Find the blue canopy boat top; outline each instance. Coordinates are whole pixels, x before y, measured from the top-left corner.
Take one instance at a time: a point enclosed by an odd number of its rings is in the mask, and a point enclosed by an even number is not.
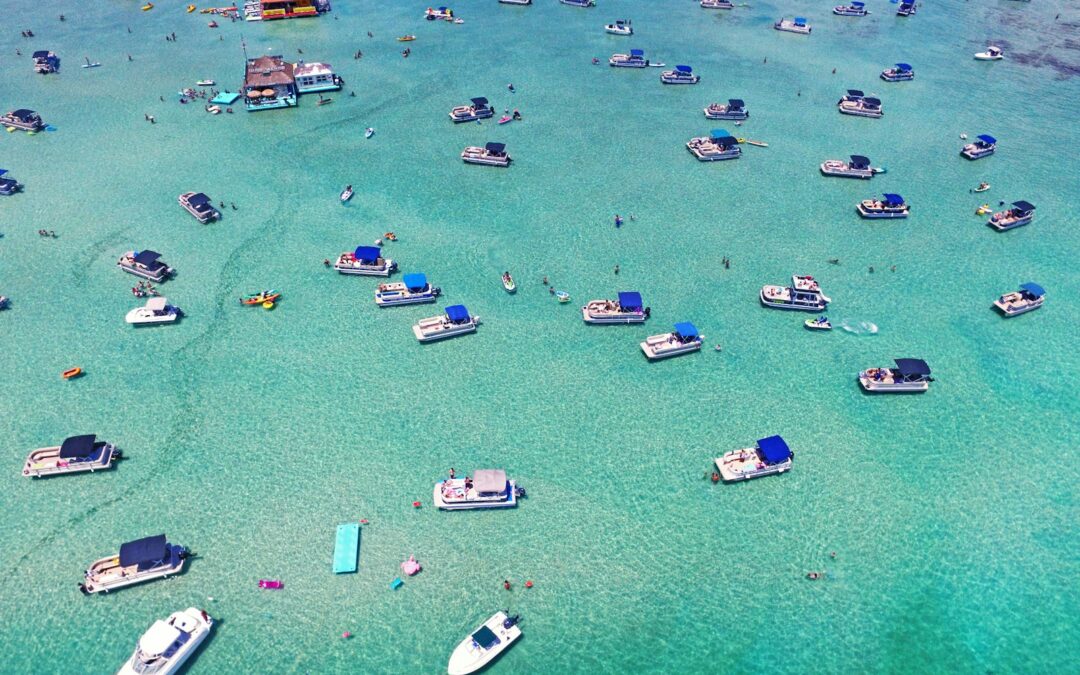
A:
[[[729,112],[738,111],[743,109],[745,104],[742,99],[728,99],[728,108]]]
[[[59,451],[59,457],[65,459],[91,459],[94,453],[95,447],[103,447],[106,443],[96,444],[96,435],[90,434],[70,437],[64,440]]]
[[[631,49],[630,52],[630,56],[633,57],[637,57],[639,58],[644,56],[644,51],[640,49]]]
[[[641,296],[639,292],[618,292],[618,299],[619,305],[622,311],[627,312],[640,311],[644,308]]]
[[[496,142],[490,142],[485,144],[485,149],[489,154],[496,155],[501,155],[505,154],[505,144]]]
[[[850,1],[850,6],[857,8],[863,8],[865,5],[865,3],[860,1],[854,0]],[[775,437],[778,438],[780,437]]]
[[[880,108],[881,104],[880,99],[873,97],[864,97],[862,100],[863,104],[870,107]]]
[[[896,69],[901,72],[909,72],[913,70],[912,66],[910,64],[902,63],[898,63],[894,65],[896,65]]]
[[[793,21],[796,26],[806,26],[807,22],[807,19],[803,17],[795,17]]]
[[[728,148],[739,145],[737,139],[730,134],[726,129],[714,129],[710,132],[710,136],[713,143]]]
[[[354,258],[361,263],[370,264],[376,263],[381,256],[381,249],[374,246],[358,246],[354,252]]]
[[[1024,293],[1029,295],[1033,298],[1041,298],[1046,294],[1045,290],[1039,285],[1033,282],[1026,282],[1020,285],[1020,288]]]
[[[472,635],[472,639],[476,645],[485,650],[490,649],[501,642],[493,631],[486,626],[482,626],[477,632]]]
[[[900,358],[895,360],[896,368],[900,375],[906,379],[913,376],[923,377],[930,375],[931,371],[927,363],[923,360],[919,359]]]
[[[978,136],[977,135],[977,139],[986,145],[996,145],[996,139],[989,135],[983,134]]]
[[[681,322],[675,324],[675,335],[683,341],[689,341],[698,338],[698,332],[695,326],[689,322]]]
[[[675,69],[678,73],[688,75],[692,73],[692,67],[688,65],[676,65]]]
[[[445,307],[445,312],[448,319],[453,323],[466,323],[471,319],[467,309],[464,305],[453,305]]]
[[[151,250],[144,250],[136,254],[133,259],[135,263],[144,267],[150,270],[157,270],[166,266],[160,260],[159,262],[160,254]]]
[[[1015,211],[1019,212],[1020,215],[1027,215],[1037,209],[1033,204],[1022,200],[1011,203]]]
[[[848,97],[855,98],[861,98],[864,96],[864,92],[860,90],[854,90],[850,89],[846,92]]]
[[[138,566],[139,569],[147,569],[164,564],[166,560],[170,558],[170,552],[165,533],[129,542],[121,545],[119,553],[119,562],[121,567]]]
[[[792,454],[787,444],[782,437],[777,435],[758,440],[759,454],[766,465],[772,465],[780,463],[790,459]]]
[[[428,285],[425,273],[411,273],[403,275],[403,282],[408,290],[412,292],[420,292],[426,289]]]
[[[868,169],[870,166],[870,161],[866,156],[851,155],[849,164],[850,168],[859,169]]]
[[[882,202],[887,206],[894,207],[902,206],[904,204],[904,200],[901,195],[893,193],[884,193]]]
[[[484,97],[470,98],[474,108],[480,109],[488,107],[489,101]]]

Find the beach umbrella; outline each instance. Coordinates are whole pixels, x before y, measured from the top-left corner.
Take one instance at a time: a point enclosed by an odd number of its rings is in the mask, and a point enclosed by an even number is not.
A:
[[[249,90],[246,94],[247,97],[252,99],[257,98],[260,96],[260,92],[255,90]]]
[[[269,89],[265,89],[261,92],[264,97],[273,97],[277,94],[276,93],[274,89],[267,88]]]

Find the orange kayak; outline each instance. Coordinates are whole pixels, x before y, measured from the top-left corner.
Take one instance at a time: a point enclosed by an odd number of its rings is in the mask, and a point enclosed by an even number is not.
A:
[[[67,379],[71,379],[80,376],[83,372],[81,367],[74,367],[66,370],[62,373],[62,378],[66,380]]]

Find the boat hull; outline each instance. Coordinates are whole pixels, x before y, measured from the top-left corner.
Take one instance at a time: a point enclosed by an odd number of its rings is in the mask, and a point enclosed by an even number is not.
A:
[[[788,310],[814,312],[819,312],[827,308],[828,303],[824,300],[816,303],[795,303],[778,299],[770,299],[766,294],[763,288],[759,293],[759,299],[762,305],[769,308]]]
[[[442,495],[443,482],[436,483],[433,494],[433,503],[438,509],[446,511],[511,508],[517,507],[516,484],[515,480],[509,480],[509,498],[502,500],[446,501]]]
[[[434,330],[422,326],[418,323],[412,327],[414,335],[419,342],[424,343],[432,342],[476,332],[476,322],[467,324]]]
[[[590,324],[627,324],[644,323],[647,317],[644,313],[638,312],[622,312],[610,314],[594,314],[589,311],[588,306],[584,306],[582,309],[583,322]]]
[[[792,466],[792,458],[779,463],[742,471],[735,468],[734,464],[739,457],[748,455],[757,456],[757,452],[753,447],[729,452],[713,461],[722,479],[726,483],[738,482],[771,475],[781,474],[790,470]]]
[[[376,304],[382,307],[388,307],[402,305],[433,303],[437,301],[437,297],[434,293],[418,294],[414,294],[409,296],[387,297],[381,295],[377,293],[375,297]]]

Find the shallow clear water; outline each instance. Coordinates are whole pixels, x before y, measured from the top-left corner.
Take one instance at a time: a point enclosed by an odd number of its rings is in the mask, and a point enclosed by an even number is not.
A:
[[[649,3],[607,0],[586,11],[543,0],[523,9],[486,0],[458,4],[465,25],[423,22],[421,3],[341,2],[328,17],[274,24],[228,23],[215,30],[175,2],[142,13],[134,1],[73,8],[55,3],[9,7],[0,41],[0,108],[33,107],[58,129],[34,136],[0,133],[0,164],[28,187],[0,204],[0,290],[13,304],[0,318],[0,426],[8,469],[0,473],[0,645],[4,672],[102,672],[119,666],[152,620],[193,604],[221,620],[193,672],[441,672],[455,643],[497,607],[522,613],[525,636],[492,671],[1067,672],[1077,627],[1077,351],[1076,209],[1080,17],[1068,2],[927,3],[914,19],[898,19],[878,0],[867,19],[832,17],[826,3],[782,2],[709,13],[688,0]],[[279,53],[332,62],[348,84],[330,106],[212,117],[174,94],[205,76],[236,89],[243,72],[242,34],[250,54]],[[371,298],[376,280],[336,276],[321,261],[393,229],[400,240],[385,247],[407,272],[419,270],[485,320],[476,335],[420,347],[409,327],[436,307],[377,309]],[[199,553],[183,576],[98,597],[78,595],[82,569],[126,540],[161,532]],[[162,290],[188,314],[178,326],[134,331],[121,318],[136,303],[114,260],[127,249],[155,248],[179,273]],[[531,495],[512,512],[439,513],[430,507],[431,485],[450,468],[504,467]],[[17,473],[28,450],[88,431],[117,442],[129,457],[108,474],[30,481]],[[805,332],[801,315],[761,309],[755,293],[796,273],[816,275],[833,301],[830,317],[878,324],[877,335]],[[791,475],[717,487],[703,478],[713,457],[778,432],[798,454]],[[901,356],[928,359],[937,380],[924,396],[863,396],[853,379],[859,369]],[[649,365],[636,343],[686,319],[724,349]],[[580,302],[639,289],[654,312],[646,327],[583,326]],[[770,143],[735,162],[696,163],[682,144],[717,126]],[[658,70],[625,71],[589,63],[634,46],[666,64],[690,63],[703,78],[697,87],[661,87]],[[1034,225],[999,235],[972,213],[980,203],[1019,199],[1038,205]],[[479,94],[525,115],[522,123],[451,126],[445,112]],[[335,525],[366,517],[358,575],[329,573]],[[1005,322],[989,308],[994,297],[1032,279],[1050,291],[1042,310]],[[911,219],[894,223],[858,219],[856,201],[897,190],[914,206]],[[889,170],[870,182],[822,178],[816,165],[857,152]],[[219,223],[201,227],[174,203],[188,189],[238,205]],[[880,94],[887,114],[881,121],[838,116],[833,103],[849,86]],[[462,165],[462,146],[504,140],[516,163],[509,171]],[[703,119],[701,107],[731,97],[745,98],[753,117],[740,128]],[[995,157],[972,163],[959,158],[960,133],[991,133],[1002,141]],[[269,286],[285,292],[275,311],[239,306],[235,298]],[[60,76],[34,76],[28,54],[44,47],[64,58]],[[770,22],[799,12],[813,21],[811,37],[774,32]],[[915,82],[886,84],[876,74],[898,60],[914,64]],[[426,568],[394,593],[387,586],[410,553]],[[602,25],[617,18],[634,19],[633,39],[604,35]],[[989,39],[1006,47],[1005,62],[971,60]],[[575,302],[559,306],[540,282],[545,274]],[[498,280],[503,269],[515,273],[520,290],[507,297]],[[258,578],[282,578],[286,591],[258,591]],[[88,375],[66,383],[57,374],[77,363]],[[417,34],[406,60],[394,35]],[[358,195],[342,208],[336,194],[349,182]],[[982,196],[968,193],[982,179],[994,186]],[[103,67],[79,69],[84,54]]]

